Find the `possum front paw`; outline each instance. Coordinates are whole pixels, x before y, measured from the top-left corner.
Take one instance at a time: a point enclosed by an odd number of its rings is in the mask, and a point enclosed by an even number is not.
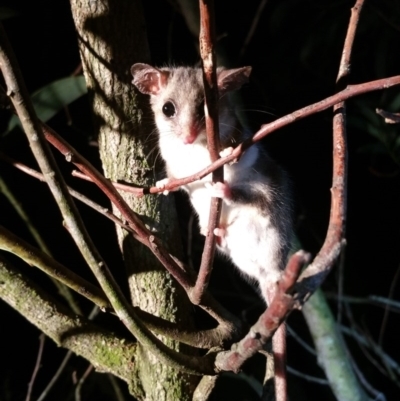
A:
[[[229,156],[233,153],[233,147],[228,147],[219,152],[219,154],[221,158]]]
[[[218,182],[214,183],[206,182],[205,185],[208,190],[211,197],[221,198],[222,199],[228,204],[230,203],[232,196],[231,192],[230,187],[226,182]]]
[[[161,180],[156,182],[156,187],[160,189],[164,189],[166,185],[168,185],[170,183],[171,179],[167,178]],[[168,195],[170,191],[169,190],[165,190],[161,193],[163,193],[163,195]]]
[[[234,149],[233,147],[228,147],[219,152],[220,157],[222,158],[230,156],[233,153]],[[236,158],[229,162],[227,163],[230,165],[231,165],[238,162],[239,158],[237,156]]]
[[[221,227],[218,227],[214,229],[214,234],[217,238],[216,242],[220,247],[224,248],[227,246],[226,237],[226,229]]]

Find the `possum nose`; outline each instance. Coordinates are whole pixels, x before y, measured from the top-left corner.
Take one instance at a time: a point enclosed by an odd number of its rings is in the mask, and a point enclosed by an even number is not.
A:
[[[196,127],[195,126],[191,126],[187,133],[184,135],[183,140],[184,144],[192,144],[196,139],[198,135],[198,131]]]

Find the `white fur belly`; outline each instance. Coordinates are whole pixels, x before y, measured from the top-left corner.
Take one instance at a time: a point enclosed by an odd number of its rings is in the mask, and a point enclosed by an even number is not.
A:
[[[233,206],[227,206],[221,222],[226,231],[223,245],[220,249],[222,252],[231,258],[233,263],[244,273],[260,282],[269,281],[275,281],[279,278],[280,272],[280,260],[278,260],[279,236],[275,228],[267,216],[261,216],[255,207],[241,205],[237,207]]]

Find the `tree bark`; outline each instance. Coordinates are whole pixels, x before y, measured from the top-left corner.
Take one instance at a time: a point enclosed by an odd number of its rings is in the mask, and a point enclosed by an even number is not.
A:
[[[113,181],[129,182],[141,186],[148,186],[155,183],[154,171],[157,139],[151,132],[152,124],[147,100],[135,92],[131,83],[130,66],[137,62],[150,62],[143,12],[140,1],[95,1],[70,0],[77,32],[82,62],[93,111],[95,131],[99,132],[99,148],[105,176]],[[170,321],[180,322],[187,328],[194,326],[189,313],[192,307],[183,291],[149,251],[121,229],[117,228],[117,233],[127,270],[131,298],[134,305]],[[138,380],[132,381],[141,384],[130,390],[136,398],[156,401],[171,400],[190,400],[198,378],[184,374],[162,364],[144,348],[139,346],[135,357]],[[139,198],[126,194],[122,195],[135,212],[139,214],[147,226],[163,240],[173,254],[180,255],[180,240],[174,203],[171,197],[149,195]],[[162,338],[165,343],[176,350],[187,350],[187,346]]]

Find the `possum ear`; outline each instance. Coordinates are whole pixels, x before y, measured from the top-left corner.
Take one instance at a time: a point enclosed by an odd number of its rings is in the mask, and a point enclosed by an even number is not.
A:
[[[131,68],[131,72],[133,76],[133,80],[132,82],[141,93],[146,94],[153,95],[157,95],[166,85],[168,81],[169,72],[160,70],[147,64],[139,63],[135,63]]]
[[[247,83],[252,69],[250,66],[248,66],[235,69],[217,69],[217,80],[220,97],[228,92],[240,89],[243,84]]]

